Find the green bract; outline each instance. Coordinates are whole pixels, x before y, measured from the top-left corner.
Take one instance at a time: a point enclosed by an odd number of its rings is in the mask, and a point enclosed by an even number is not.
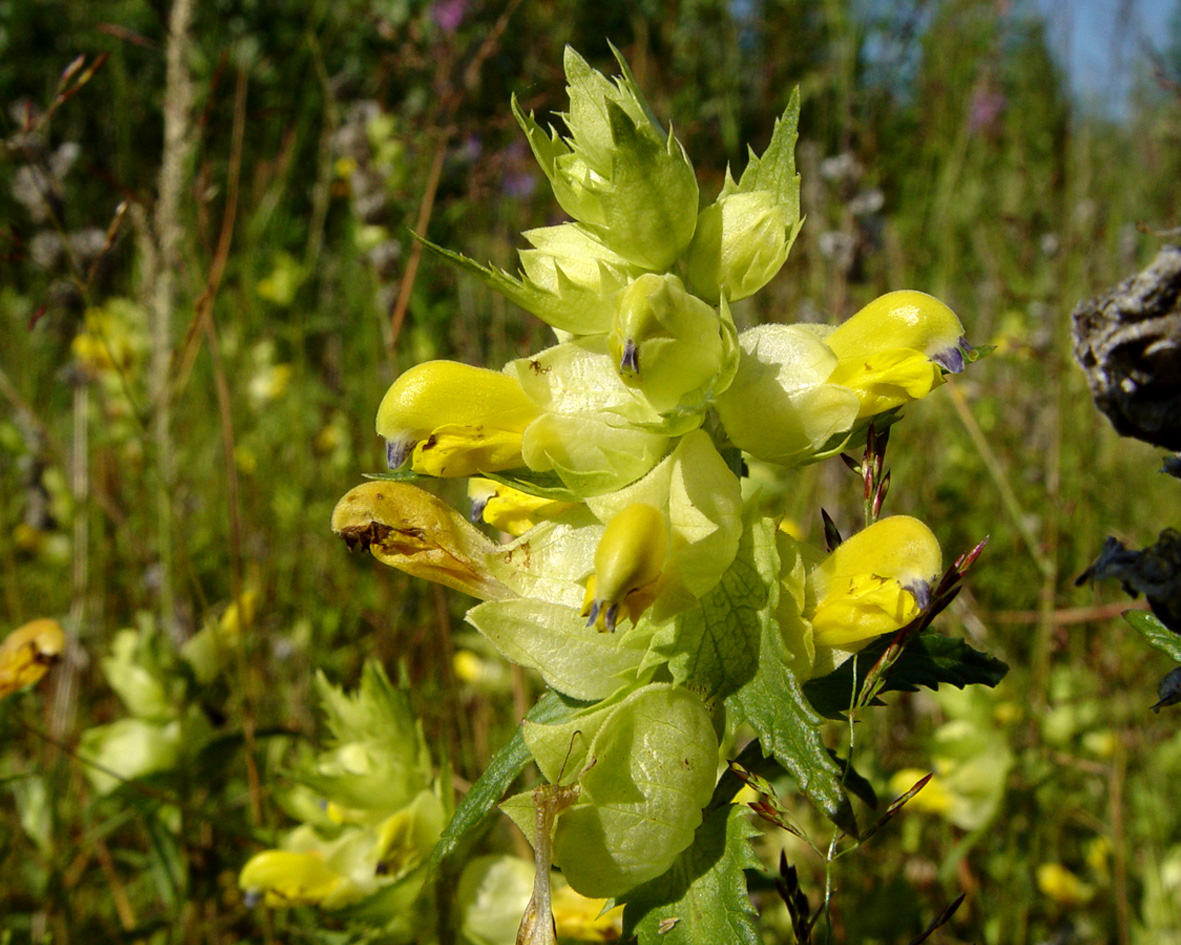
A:
[[[782,266],[801,227],[799,202],[800,178],[795,172],[794,153],[799,112],[799,92],[795,91],[782,118],[777,120],[771,142],[761,159],[750,150],[747,167],[736,185],[727,167],[725,182],[716,201],[701,211],[694,237],[686,258],[687,274],[695,290],[714,303],[722,298],[734,301],[750,296],[767,284]]]
[[[695,228],[698,191],[695,173],[680,143],[654,120],[623,60],[616,54],[625,75],[613,83],[591,68],[582,57],[567,46],[564,61],[570,99],[569,112],[561,115],[571,135],[563,137],[551,129],[549,135],[513,101],[513,110],[561,207],[601,243],[636,265],[655,272],[668,268],[681,256],[691,239]]]

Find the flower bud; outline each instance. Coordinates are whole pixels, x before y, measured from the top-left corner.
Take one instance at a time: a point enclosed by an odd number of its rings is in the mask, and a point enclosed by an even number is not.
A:
[[[684,396],[705,386],[720,369],[723,353],[720,319],[714,309],[686,291],[677,276],[649,274],[640,275],[620,296],[608,340],[608,347],[617,371],[625,384],[642,391],[655,409],[661,412],[673,409]]]
[[[522,233],[534,248],[518,251],[523,271],[518,277],[496,267],[484,265],[418,237],[423,246],[482,281],[492,289],[537,316],[557,330],[577,335],[604,333],[608,328],[615,309],[615,297],[630,279],[643,271],[593,237],[580,224],[567,223],[530,230]]]
[[[860,402],[858,418],[866,418],[920,399],[943,383],[943,372],[959,373],[964,368],[964,352],[970,348],[963,336],[962,324],[950,308],[931,296],[912,290],[902,290],[885,294],[871,302],[827,335],[825,341],[839,361],[829,380],[855,392]]]
[[[635,264],[651,271],[666,270],[680,257],[691,240],[697,219],[698,189],[694,170],[678,140],[655,122],[622,57],[616,53],[623,75],[613,83],[592,68],[568,46],[564,61],[571,107],[563,117],[571,136],[565,139],[551,129],[548,135],[530,115],[524,115],[514,97],[513,110],[561,207],[602,243]]]
[[[480,471],[496,471],[524,466],[520,442],[523,431],[540,413],[515,380],[503,373],[449,361],[431,361],[414,366],[402,374],[388,390],[378,410],[376,430],[387,442],[387,461],[391,469],[400,467],[409,456],[411,468],[418,473],[449,477],[468,476]]]
[[[884,518],[843,542],[810,572],[807,579],[807,604],[804,615],[812,624],[814,645],[854,651],[874,637],[897,630],[914,620],[930,602],[931,591],[942,570],[941,552],[937,539],[926,525],[912,517],[901,515]]]
[[[657,595],[667,550],[667,529],[663,514],[651,505],[637,502],[627,506],[615,515],[607,525],[595,553],[595,572],[588,584],[583,614],[588,616],[588,625],[601,624],[609,633],[614,631],[621,608],[626,609],[627,615],[634,623]]]
[[[695,291],[711,302],[742,299],[758,291],[780,270],[802,225],[799,203],[800,180],[795,171],[794,149],[797,138],[799,91],[795,90],[782,117],[776,122],[771,141],[761,158],[752,152],[739,182],[735,183],[728,168],[723,188],[716,201],[701,212],[686,259],[687,275]]]
[[[714,303],[724,295],[730,302],[746,298],[765,286],[782,268],[800,225],[798,214],[791,220],[772,192],[731,193],[702,210],[686,260],[686,272],[693,289]]]

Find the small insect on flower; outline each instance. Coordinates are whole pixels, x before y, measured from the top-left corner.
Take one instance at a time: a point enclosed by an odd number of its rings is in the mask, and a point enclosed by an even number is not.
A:
[[[61,656],[65,643],[65,635],[60,625],[54,620],[43,618],[27,623],[12,632],[0,645],[0,700],[39,681],[47,671]]]

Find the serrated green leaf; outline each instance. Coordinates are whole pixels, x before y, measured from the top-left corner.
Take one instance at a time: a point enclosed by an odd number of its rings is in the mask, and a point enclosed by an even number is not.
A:
[[[624,939],[634,933],[641,945],[754,945],[761,940],[753,918],[755,913],[749,898],[744,870],[760,868],[748,841],[757,834],[744,807],[730,804],[715,810],[708,815],[696,832],[692,845],[681,854],[668,871],[624,897]]]
[[[796,87],[782,116],[775,122],[771,141],[761,157],[756,157],[751,149],[749,162],[740,179],[738,186],[740,192],[770,191],[792,211],[792,220],[799,220],[800,178],[795,169],[794,150],[798,136],[798,124],[800,108],[800,92]]]
[[[1145,640],[1149,645],[1163,652],[1176,662],[1181,663],[1181,637],[1167,628],[1155,615],[1145,611],[1129,610],[1123,613],[1124,618]]]
[[[564,284],[565,296],[560,296],[527,278],[521,278],[497,267],[481,264],[461,254],[437,245],[414,233],[416,239],[429,251],[478,279],[491,289],[535,315],[556,329],[579,334],[607,331],[610,308],[598,292],[589,287],[570,282]]]
[[[920,686],[937,690],[940,683],[948,683],[961,689],[970,684],[997,685],[1009,670],[1003,661],[974,649],[961,639],[949,638],[937,633],[928,633],[915,638],[908,644],[896,663],[888,670],[882,691],[916,691]],[[843,719],[870,670],[890,643],[893,635],[886,635],[870,644],[832,673],[807,682],[803,689],[813,708],[828,718]]]
[[[436,845],[429,864],[429,870],[433,874],[475,834],[482,829],[486,820],[495,813],[498,803],[532,758],[525,743],[522,727],[518,728],[509,742],[499,750],[459,804]],[[542,696],[525,717],[528,721],[544,724],[559,723],[584,707],[562,699],[552,691]]]
[[[754,554],[768,591],[767,607],[760,614],[759,649],[755,673],[724,700],[727,707],[755,728],[763,752],[772,756],[792,775],[809,799],[835,823],[852,836],[857,834],[856,820],[841,784],[841,770],[829,755],[820,733],[821,718],[813,711],[789,665],[789,658],[774,614],[778,601],[778,555],[775,549],[774,525],[768,518],[751,525]],[[765,575],[776,575],[768,581]]]
[[[708,699],[724,698],[750,680],[756,669],[759,653],[759,632],[768,608],[767,577],[774,581],[776,577],[761,574],[755,560],[755,531],[743,530],[736,557],[719,582],[696,606],[657,631],[653,638],[652,653],[661,660],[667,660],[675,683],[691,685]],[[761,530],[758,537],[766,538]]]

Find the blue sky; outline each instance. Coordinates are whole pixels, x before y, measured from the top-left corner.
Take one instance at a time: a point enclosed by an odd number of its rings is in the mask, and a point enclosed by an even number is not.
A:
[[[1146,45],[1163,50],[1169,39],[1169,23],[1180,0],[1030,0],[1031,6],[1047,18],[1048,38],[1055,55],[1067,68],[1073,88],[1080,101],[1119,114],[1138,75],[1146,75],[1149,68]]]

